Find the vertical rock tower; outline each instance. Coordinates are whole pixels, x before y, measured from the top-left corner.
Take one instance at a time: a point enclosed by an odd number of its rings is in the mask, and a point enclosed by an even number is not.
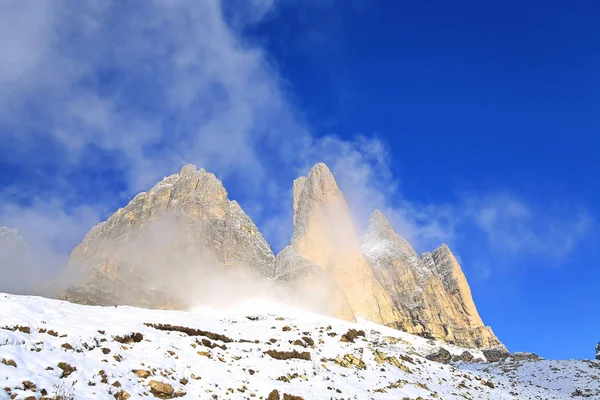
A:
[[[360,243],[344,197],[328,167],[323,162],[314,166],[306,177],[301,177],[295,180],[293,186],[294,233],[290,244],[277,256],[276,267],[276,279],[297,287],[305,286],[309,275],[312,285],[316,284],[314,277],[316,273],[327,282],[325,291],[334,286],[337,293],[333,299],[323,299],[344,302],[330,305],[333,309],[332,316],[353,320],[353,315],[384,324],[393,322],[395,317],[389,297],[383,288],[375,278],[360,250]]]

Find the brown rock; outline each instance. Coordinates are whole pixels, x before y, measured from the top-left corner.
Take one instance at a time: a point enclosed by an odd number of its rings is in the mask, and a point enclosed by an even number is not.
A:
[[[482,352],[484,356],[488,362],[493,362],[502,361],[511,356],[510,353],[503,348],[498,348],[494,349],[486,349]]]
[[[10,359],[8,359],[2,358],[1,363],[5,365],[11,366],[16,368],[17,366],[16,362],[14,360]]]
[[[270,392],[267,398],[267,400],[280,400],[280,396],[278,391],[275,388],[274,390]]]
[[[131,396],[130,394],[123,390],[120,390],[120,391],[114,394],[115,399],[118,400],[128,400]]]
[[[60,362],[59,364],[58,362],[58,366],[62,371],[61,378],[65,378],[67,377],[77,370],[77,368],[72,366],[69,364],[64,362]]]
[[[143,379],[148,378],[150,375],[151,377],[151,372],[147,370],[139,369],[135,370],[132,370],[132,371],[138,378]]]
[[[174,397],[175,392],[173,387],[169,384],[153,380],[152,379],[149,383],[151,393],[156,397],[162,399],[169,399]]]
[[[425,357],[429,360],[441,363],[447,364],[451,361],[452,357],[450,353],[445,349],[441,348],[436,352],[428,355]]]

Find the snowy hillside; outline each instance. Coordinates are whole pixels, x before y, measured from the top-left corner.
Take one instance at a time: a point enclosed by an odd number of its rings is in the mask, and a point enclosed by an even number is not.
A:
[[[59,392],[75,399],[124,399],[180,397],[190,399],[435,399],[539,399],[600,398],[600,361],[516,361],[509,359],[504,362],[444,364],[427,360],[423,356],[439,350],[440,344],[364,321],[354,324],[308,313],[259,300],[246,303],[225,311],[199,309],[192,312],[148,310],[129,307],[90,307],[42,298],[0,294],[0,399],[54,399]],[[462,354],[464,349],[443,344],[454,357]],[[469,351],[476,358],[484,359],[480,351]]]

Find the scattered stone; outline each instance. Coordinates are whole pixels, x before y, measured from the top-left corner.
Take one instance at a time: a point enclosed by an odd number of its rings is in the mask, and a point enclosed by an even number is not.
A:
[[[131,396],[130,394],[123,390],[120,390],[120,391],[114,394],[114,396],[115,400],[128,400]]]
[[[36,385],[30,381],[23,381],[22,383],[24,390],[31,391],[35,392],[37,389]]]
[[[270,350],[264,353],[274,358],[279,360],[298,359],[307,360],[311,360],[311,356],[310,352],[299,352],[295,350],[289,352]]]
[[[181,385],[186,385],[190,382],[185,378],[181,378],[179,381]]]
[[[528,352],[515,352],[512,356],[512,358],[516,361],[533,361],[540,360],[540,358],[537,354]]]
[[[354,329],[349,329],[347,333],[346,333],[341,337],[340,341],[345,342],[349,342],[354,343],[354,340],[358,337],[365,337],[365,333],[363,329],[358,331]]]
[[[278,390],[274,389],[274,390],[270,392],[267,398],[267,400],[280,400],[280,396]]]
[[[207,339],[203,338],[201,340],[202,345],[209,348],[213,349],[217,347],[223,349],[221,350],[226,350],[227,348],[225,344],[221,345],[214,343]]]
[[[20,326],[16,325],[16,326],[9,327],[11,326],[6,326],[1,329],[3,329],[11,331],[18,331],[24,333],[30,334],[31,332],[31,331],[30,327],[26,326]]]
[[[287,331],[291,331],[292,329],[292,328],[286,325],[287,326],[282,327],[282,331],[287,332]]]
[[[151,377],[151,372],[147,370],[139,369],[135,370],[132,370],[132,371],[138,378],[143,379],[148,378],[150,375]]]
[[[169,384],[158,381],[152,380],[149,383],[151,393],[156,397],[162,399],[168,399],[173,398],[175,393],[174,388]]]
[[[63,371],[60,377],[61,378],[66,378],[70,375],[77,370],[77,368],[72,366],[69,364],[64,362],[60,362],[57,366]]]
[[[294,345],[304,347],[306,346],[305,342],[301,340],[296,340],[291,343]]]
[[[305,336],[301,338],[306,344],[306,345],[310,346],[314,346],[314,341],[311,337]]]
[[[472,361],[474,357],[471,353],[467,351],[462,351],[464,352],[457,356],[456,355],[452,357],[452,361],[455,362],[470,362]]]
[[[221,341],[225,343],[230,343],[234,340],[222,334],[217,334],[212,332],[196,329],[179,326],[174,326],[167,324],[157,324],[145,323],[144,325],[151,327],[155,329],[166,331],[173,331],[185,333],[189,336],[204,336],[208,338],[213,340],[217,340]]]
[[[283,399],[286,400],[305,400],[302,397],[298,396],[291,395],[286,393],[283,394]]]
[[[16,368],[17,366],[16,362],[14,360],[10,359],[6,359],[2,358],[1,363],[5,365],[11,366]]]
[[[67,350],[73,350],[73,347],[68,343],[63,343],[61,347]]]
[[[483,354],[487,361],[490,362],[495,362],[499,361],[504,360],[509,357],[510,357],[510,353],[507,351],[503,349],[499,348],[495,349],[489,349],[483,350]]]
[[[481,384],[486,386],[492,389],[496,388],[495,387],[495,384],[494,386],[493,382],[485,380],[481,380]]]
[[[136,333],[132,333],[124,336],[117,336],[113,337],[113,340],[123,344],[135,343],[139,343],[143,340],[143,336],[141,333],[137,332]]]
[[[447,349],[441,348],[436,352],[426,356],[427,359],[433,361],[445,364],[447,364],[451,361],[452,357],[451,353],[446,350]]]
[[[336,357],[333,361],[337,364],[345,368],[350,368],[355,367],[359,369],[366,369],[366,364],[360,359],[351,354],[347,354],[343,356],[344,357],[340,356]]]
[[[112,351],[108,348],[102,348],[102,353],[105,354],[105,355],[110,353]]]

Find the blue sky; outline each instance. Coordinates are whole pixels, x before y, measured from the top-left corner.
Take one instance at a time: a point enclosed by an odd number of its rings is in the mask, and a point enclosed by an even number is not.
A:
[[[278,251],[291,236],[291,180],[322,160],[333,169],[361,228],[372,209],[380,207],[396,227],[421,253],[446,241],[462,262],[481,315],[511,351],[532,351],[551,358],[590,358],[600,334],[597,266],[599,188],[594,175],[599,171],[600,127],[600,30],[597,26],[600,7],[593,2],[458,2],[326,1],[180,2],[150,1],[142,9],[135,2],[105,2],[94,5],[65,1],[9,2],[0,5],[0,214],[0,224],[20,229],[40,263],[30,267],[38,279],[53,277],[88,229],[154,183],[190,161],[217,174]],[[0,266],[5,276],[10,276],[9,266]]]

